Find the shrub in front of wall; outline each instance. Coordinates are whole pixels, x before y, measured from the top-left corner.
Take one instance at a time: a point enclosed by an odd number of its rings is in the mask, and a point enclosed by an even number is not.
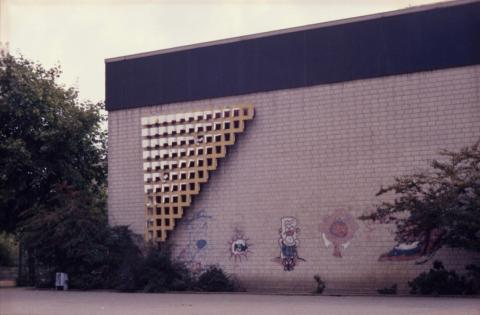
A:
[[[379,289],[377,289],[377,291],[379,294],[386,295],[393,295],[397,294],[398,288],[397,284],[393,284],[391,287],[387,287]]]
[[[216,266],[210,266],[207,270],[202,273],[199,277],[196,284],[196,288],[201,291],[212,292],[230,292],[235,291],[236,286],[233,280],[227,275],[225,273],[222,269]]]
[[[480,265],[471,264],[471,265],[466,266],[467,274],[467,281],[469,282],[469,286],[471,294],[475,294],[480,292]]]
[[[117,226],[110,229],[111,230],[110,236],[107,241],[108,254],[106,263],[105,264],[107,268],[105,288],[109,288],[124,292],[138,291],[138,276],[140,268],[143,262],[143,255],[139,245],[142,241],[141,239],[137,240],[136,235],[132,233],[128,227],[124,226]]]
[[[190,273],[183,265],[172,260],[170,250],[167,248],[161,248],[153,247],[149,249],[141,267],[138,272],[139,285],[139,289],[145,292],[185,291],[191,288],[192,284]]]
[[[410,294],[429,295],[457,295],[474,294],[476,290],[472,287],[472,283],[465,276],[459,275],[453,270],[449,271],[444,268],[443,264],[439,261],[435,261],[432,268],[427,272],[423,272],[412,281],[408,283],[411,289]]]
[[[320,275],[319,274],[315,274],[317,275],[314,275],[314,279],[317,285],[317,286],[314,293],[318,294],[322,294],[324,290],[326,287],[325,281],[321,279]]]

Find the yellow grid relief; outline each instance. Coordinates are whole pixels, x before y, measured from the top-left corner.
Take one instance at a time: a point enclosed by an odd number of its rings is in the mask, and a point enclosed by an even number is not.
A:
[[[142,117],[142,136],[146,229],[145,240],[163,241],[167,240],[167,233],[174,229],[177,220],[182,218],[185,208],[191,205],[192,198],[200,192],[201,184],[208,182],[209,172],[217,169],[217,159],[225,157],[228,146],[235,144],[235,135],[244,131],[245,121],[253,119],[254,109],[253,105],[239,105],[235,106],[185,113],[180,113],[147,117]]]

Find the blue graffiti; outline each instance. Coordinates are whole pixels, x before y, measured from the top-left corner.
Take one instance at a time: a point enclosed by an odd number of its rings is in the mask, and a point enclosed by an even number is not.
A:
[[[201,240],[197,240],[196,245],[198,249],[202,249],[207,245],[207,241],[203,239],[199,239]]]
[[[180,221],[180,225],[186,226],[188,237],[188,243],[183,247],[178,256],[177,259],[183,262],[194,272],[199,272],[203,269],[201,261],[205,259],[206,253],[208,246],[207,236],[208,232],[208,221],[212,219],[212,216],[208,215],[205,210],[201,210],[194,212]]]

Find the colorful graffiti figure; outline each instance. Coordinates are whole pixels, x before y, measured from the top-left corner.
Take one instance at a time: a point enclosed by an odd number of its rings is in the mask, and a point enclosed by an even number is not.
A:
[[[419,239],[409,242],[399,243],[392,249],[388,252],[381,255],[378,260],[381,261],[405,261],[416,260],[420,258],[425,257],[427,261],[441,246],[441,239],[445,231],[438,229],[434,229],[429,232],[425,232]]]
[[[248,259],[247,255],[250,253],[251,243],[250,245],[248,239],[244,237],[243,233],[236,231],[235,236],[229,241],[230,257],[230,258],[234,258],[235,262],[238,260],[241,261],[244,257],[247,261]]]
[[[279,231],[280,235],[279,241],[280,251],[280,255],[279,259],[284,268],[284,271],[292,271],[296,265],[299,260],[305,261],[304,259],[299,257],[297,247],[298,249],[299,241],[296,235],[299,233],[299,229],[297,226],[297,222],[296,218],[292,217],[282,217],[281,220],[281,227]]]
[[[350,242],[353,237],[358,229],[358,225],[355,220],[353,216],[346,211],[342,209],[336,209],[335,212],[329,215],[325,216],[321,225],[320,224],[320,229],[325,246],[328,247],[333,244],[334,249],[333,256],[341,258],[342,256],[340,248],[343,247],[345,250],[350,244]]]

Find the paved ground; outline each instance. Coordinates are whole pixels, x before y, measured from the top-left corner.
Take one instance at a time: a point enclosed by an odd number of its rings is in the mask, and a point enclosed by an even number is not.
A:
[[[200,315],[249,315],[253,314],[272,315],[286,314],[291,315],[315,314],[336,315],[440,315],[480,315],[480,298],[430,298],[408,297],[354,297],[308,296],[256,295],[246,294],[157,294],[94,292],[61,292],[14,288],[0,290],[0,315],[7,315],[145,315],[156,314],[181,315],[185,314]]]

